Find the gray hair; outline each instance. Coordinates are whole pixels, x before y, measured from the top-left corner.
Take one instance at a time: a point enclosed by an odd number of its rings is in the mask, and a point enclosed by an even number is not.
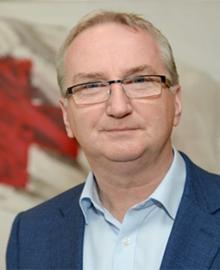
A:
[[[56,63],[57,69],[57,77],[58,83],[61,89],[62,94],[64,95],[65,87],[65,75],[64,60],[66,51],[73,41],[80,33],[89,28],[98,25],[108,23],[114,23],[122,25],[125,25],[137,30],[140,29],[147,31],[154,38],[158,45],[161,53],[162,60],[167,71],[170,77],[171,83],[173,85],[178,84],[179,81],[178,74],[173,54],[172,49],[166,37],[150,22],[146,20],[140,16],[132,13],[128,13],[108,11],[100,11],[95,13],[89,14],[82,18],[77,25],[73,27],[60,49],[57,55]]]

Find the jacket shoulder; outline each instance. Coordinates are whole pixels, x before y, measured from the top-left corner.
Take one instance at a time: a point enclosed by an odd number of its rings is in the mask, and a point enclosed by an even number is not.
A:
[[[50,199],[38,205],[23,212],[22,213],[22,217],[31,217],[29,218],[46,216],[48,217],[52,214],[58,210],[62,210],[62,209],[66,211],[71,207],[72,208],[76,207],[75,208],[79,206],[79,200],[84,184],[85,183],[83,183],[72,188]]]
[[[180,152],[185,162],[186,166],[187,173],[192,174],[193,174],[198,177],[202,179],[204,180],[202,181],[210,181],[210,179],[214,183],[220,187],[220,175],[210,172],[202,168],[196,164],[185,154],[181,152]]]
[[[55,256],[57,250],[61,250],[65,255],[72,250],[80,249],[78,243],[81,243],[81,239],[83,239],[84,223],[83,215],[79,205],[79,200],[83,187],[83,183],[35,207],[18,214],[13,224],[7,248],[7,269],[55,269],[50,265],[56,264],[57,269],[63,267],[63,269],[72,269],[71,265],[73,260],[71,256]]]
[[[187,195],[191,194],[189,197],[199,204],[202,208],[207,210],[211,213],[220,213],[220,175],[209,172],[200,167],[192,162],[185,154],[181,153],[181,154],[185,161],[186,167],[186,174],[187,174],[184,194]]]

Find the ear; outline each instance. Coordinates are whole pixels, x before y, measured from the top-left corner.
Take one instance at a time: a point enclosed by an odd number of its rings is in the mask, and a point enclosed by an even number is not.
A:
[[[173,125],[175,128],[179,123],[182,112],[182,108],[181,91],[181,87],[180,85],[176,85],[174,89],[173,88],[174,94],[173,92],[174,96],[174,107],[175,105],[174,110],[175,110],[174,114],[174,118]]]
[[[59,103],[60,107],[62,111],[63,119],[67,135],[70,138],[74,138],[73,132],[72,132],[68,118],[67,107],[66,100],[64,98],[60,98]]]

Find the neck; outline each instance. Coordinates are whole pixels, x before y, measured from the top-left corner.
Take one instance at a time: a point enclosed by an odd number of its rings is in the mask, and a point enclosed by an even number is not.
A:
[[[129,208],[142,201],[149,197],[153,192],[159,185],[167,172],[172,162],[173,158],[172,149],[170,151],[164,155],[160,154],[157,160],[153,159],[149,162],[138,160],[130,162],[122,163],[123,162],[111,164],[110,168],[99,164],[99,166],[91,166],[95,175],[98,187],[99,196],[102,203],[105,208],[116,218],[121,222]]]

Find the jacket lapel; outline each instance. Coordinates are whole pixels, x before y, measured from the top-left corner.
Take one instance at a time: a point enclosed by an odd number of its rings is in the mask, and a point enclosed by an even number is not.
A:
[[[220,225],[215,214],[220,205],[219,191],[213,187],[214,185],[208,182],[214,180],[210,175],[199,169],[194,165],[184,156],[186,162],[187,176],[185,188],[181,202],[174,224],[166,249],[161,265],[161,269],[208,269],[210,268],[217,253],[220,248]]]
[[[217,225],[214,217],[210,215],[204,213],[196,206],[187,202],[184,207],[179,214],[178,219],[175,223],[167,245],[166,251],[162,262],[161,269],[208,269],[212,262],[212,261],[220,247],[220,243],[219,241],[220,237],[219,226]]]
[[[57,216],[54,223],[53,228],[51,228],[50,239],[50,248],[51,246],[50,255],[50,263],[51,261],[50,269],[60,269],[83,270],[83,246],[84,226],[85,224],[83,215],[79,205],[79,198],[81,193],[81,189],[80,187],[78,194],[73,197],[66,203],[66,207],[64,206],[57,211]]]

